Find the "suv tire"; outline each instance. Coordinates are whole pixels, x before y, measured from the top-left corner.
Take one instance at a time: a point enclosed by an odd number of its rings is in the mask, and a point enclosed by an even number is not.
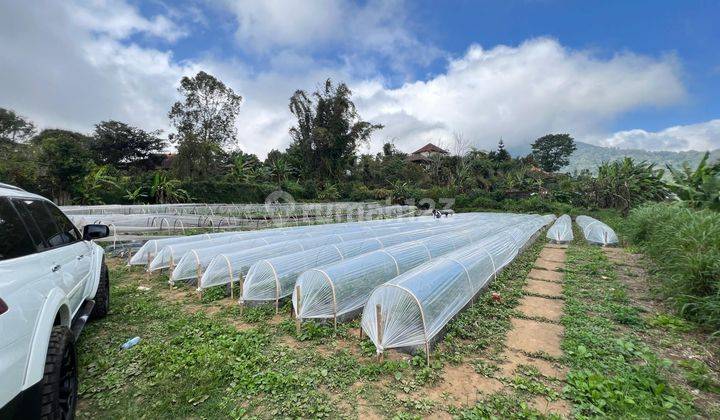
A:
[[[96,294],[94,300],[95,303],[90,315],[90,319],[99,319],[105,317],[108,313],[110,301],[110,290],[108,270],[107,266],[104,260],[103,261],[101,267],[100,277]]]
[[[74,342],[74,336],[69,328],[62,326],[55,326],[52,330],[49,342],[41,388],[41,419],[70,419],[74,418],[77,401],[78,382],[77,377],[77,360]]]

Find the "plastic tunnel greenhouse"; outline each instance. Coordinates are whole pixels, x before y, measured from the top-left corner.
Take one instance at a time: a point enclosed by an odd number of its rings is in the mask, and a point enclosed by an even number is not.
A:
[[[147,265],[160,252],[163,247],[170,245],[210,239],[231,235],[237,235],[242,234],[249,238],[291,231],[295,229],[318,228],[322,229],[329,225],[316,224],[296,227],[279,227],[245,232],[241,231],[203,234],[179,237],[173,237],[149,240],[133,255],[129,262],[130,265]],[[354,222],[340,223],[336,225],[361,225],[411,223],[420,218],[405,217],[401,218],[393,218],[406,215],[397,212],[407,212],[410,206],[370,207],[366,208],[356,206],[349,209],[361,209],[365,211],[364,216],[372,218],[377,214],[382,217],[388,216],[392,218]],[[175,208],[175,212],[182,210],[182,214],[189,209],[193,209],[193,213],[225,214],[242,212],[247,217],[252,217],[245,212],[262,212],[268,210],[269,205],[199,205],[197,206],[183,206]],[[124,208],[113,209],[117,211],[126,210],[132,214],[146,214],[141,212],[145,206],[128,206],[128,210]],[[73,208],[74,214],[96,214],[86,212],[97,211],[94,207],[89,210]],[[307,214],[308,205],[298,205],[294,211],[298,212],[301,208],[305,217],[315,217]],[[260,218],[272,223],[272,213],[270,219]]]
[[[205,234],[157,239],[153,239],[149,240],[130,258],[129,265],[147,265],[161,249],[168,245],[195,242],[221,236],[232,235],[236,235],[240,232],[224,232],[226,233],[210,234]]]
[[[478,214],[478,227],[466,228],[383,249],[336,263],[308,270],[299,276],[292,298],[297,319],[318,318],[333,318],[336,322],[338,317],[352,313],[362,308],[374,288],[428,261],[522,222],[530,220],[541,220],[538,216],[501,214]],[[298,305],[298,291],[300,295]]]
[[[452,318],[471,302],[476,295],[492,280],[503,267],[512,261],[531,240],[538,230],[552,221],[554,216],[537,216],[520,224],[506,228],[479,241],[417,267],[379,286],[373,291],[364,308],[361,326],[375,345],[378,353],[391,348],[415,348],[423,345],[429,358],[429,344]]]
[[[569,215],[565,214],[558,218],[554,223],[548,230],[546,236],[550,240],[559,243],[565,243],[573,241],[572,221]]]
[[[347,232],[354,231],[371,231],[381,226],[387,225],[390,221],[382,221],[328,224],[275,229],[270,229],[247,232],[237,232],[233,234],[217,235],[210,238],[197,241],[184,242],[179,244],[173,243],[164,246],[155,256],[149,264],[148,271],[152,271],[167,268],[173,268],[189,251],[225,245],[238,245],[238,250],[248,250],[248,244],[240,242],[252,239],[260,241],[251,246],[260,246],[325,233]]]
[[[366,224],[348,223],[290,229],[285,231],[280,235],[257,239],[263,241],[256,244],[250,244],[235,242],[223,242],[217,245],[209,246],[201,242],[189,249],[182,249],[178,251],[177,247],[173,247],[173,251],[176,257],[185,252],[174,269],[171,278],[172,282],[202,277],[205,270],[217,256],[223,255],[222,261],[231,264],[226,268],[215,269],[217,264],[213,266],[214,270],[212,275],[208,276],[205,283],[201,283],[201,287],[210,287],[204,284],[216,285],[230,283],[237,275],[245,273],[247,259],[245,253],[253,247],[263,247],[289,241],[314,238],[325,236],[329,239],[324,243],[316,241],[306,241],[297,252],[331,243],[348,241],[422,227],[430,223],[438,224],[433,218],[422,218],[422,220],[405,221],[397,223],[384,222],[380,223],[376,222]],[[267,249],[267,256],[260,253],[253,253],[259,259],[276,255],[273,247]],[[235,268],[234,260],[242,261],[244,266]],[[289,248],[281,254],[288,254],[293,248]],[[219,278],[215,280],[215,276],[224,277],[225,281]],[[227,276],[229,269],[232,277]]]
[[[576,217],[576,222],[581,228],[587,242],[594,244],[597,244],[605,246],[618,244],[618,238],[614,230],[604,223],[598,220],[588,216],[581,215]]]
[[[225,244],[238,244],[238,246],[260,246],[269,244],[272,238],[276,238],[281,241],[287,237],[287,233],[283,231],[259,231],[244,233],[238,233],[231,235],[224,235],[198,241],[194,241],[165,245],[154,257],[148,265],[148,271],[154,271],[166,268],[173,268],[188,251],[199,248],[215,246]]]
[[[463,225],[459,220],[469,220],[465,218],[459,218],[455,221],[447,220],[439,220],[431,219],[426,223],[409,223],[399,226],[381,226],[371,230],[353,231],[319,236],[314,233],[309,237],[272,246],[266,246],[250,251],[243,251],[235,247],[228,247],[229,252],[216,254],[207,267],[199,283],[199,289],[230,283],[246,275],[252,265],[262,259],[283,255],[289,255],[321,247],[330,244],[338,244],[360,240],[364,238],[383,237],[381,236],[396,234],[406,239],[413,232],[417,232],[416,236],[425,235],[429,232],[437,230],[438,232]],[[203,262],[198,258],[197,264]],[[179,268],[183,264],[177,264]],[[203,252],[207,250],[199,250]]]
[[[466,220],[467,223],[453,224],[447,219],[434,220],[423,228],[411,227],[415,230],[393,233],[378,237],[327,245],[292,254],[287,254],[272,258],[263,259],[256,262],[249,268],[243,285],[242,302],[277,301],[292,294],[295,283],[298,276],[309,269],[336,262],[384,248],[406,242],[425,238],[432,235],[467,226],[473,220]]]

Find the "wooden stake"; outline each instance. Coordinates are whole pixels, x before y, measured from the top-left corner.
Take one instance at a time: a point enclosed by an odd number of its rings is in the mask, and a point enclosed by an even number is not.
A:
[[[300,286],[296,284],[295,290],[296,296],[297,314],[298,314],[295,319],[296,327],[296,333],[299,335],[301,331],[301,323],[300,314],[299,316],[301,309],[301,297]]]
[[[426,355],[426,359],[428,367],[430,366],[430,357],[429,342],[426,341],[425,346]]]
[[[147,279],[151,278],[150,277],[150,264],[152,260],[153,255],[154,254],[150,253],[148,255],[148,261],[146,266],[146,270],[145,274]]]
[[[381,344],[383,339],[383,332],[382,317],[381,306],[380,304],[376,304],[375,311],[376,309],[376,326],[377,330],[378,344]],[[378,352],[378,361],[382,361],[382,352]]]

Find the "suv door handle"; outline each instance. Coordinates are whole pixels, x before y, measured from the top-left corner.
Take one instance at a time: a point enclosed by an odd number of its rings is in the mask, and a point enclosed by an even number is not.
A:
[[[61,266],[56,264],[56,265],[53,266],[51,270],[53,271],[51,272],[58,272],[56,271],[60,270]]]

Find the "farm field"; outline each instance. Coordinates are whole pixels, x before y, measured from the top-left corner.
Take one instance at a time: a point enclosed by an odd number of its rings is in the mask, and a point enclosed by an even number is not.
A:
[[[429,367],[422,352],[413,356],[390,350],[378,361],[372,341],[360,338],[358,319],[337,327],[306,322],[297,333],[288,300],[282,301],[277,316],[273,306],[245,307],[242,314],[236,301],[224,296],[224,290],[208,289],[200,299],[193,286],[168,287],[166,274],[147,276],[140,267],[129,267],[121,259],[109,259],[112,287],[111,313],[105,319],[88,325],[79,342],[80,380],[79,418],[215,418],[219,417],[442,418],[511,418],[609,416],[615,417],[720,416],[717,346],[690,323],[674,316],[647,290],[647,261],[623,249],[589,247],[579,231],[567,249],[550,248],[543,235],[505,269],[478,300],[450,323],[443,338],[433,349]],[[534,335],[551,337],[533,352],[524,347],[531,337],[522,330],[524,324],[535,325]],[[143,338],[139,345],[123,352],[119,346],[134,335]],[[543,298],[555,303],[541,307],[531,305]],[[556,282],[536,279],[543,276],[563,279]],[[563,331],[553,344],[552,331]]]

